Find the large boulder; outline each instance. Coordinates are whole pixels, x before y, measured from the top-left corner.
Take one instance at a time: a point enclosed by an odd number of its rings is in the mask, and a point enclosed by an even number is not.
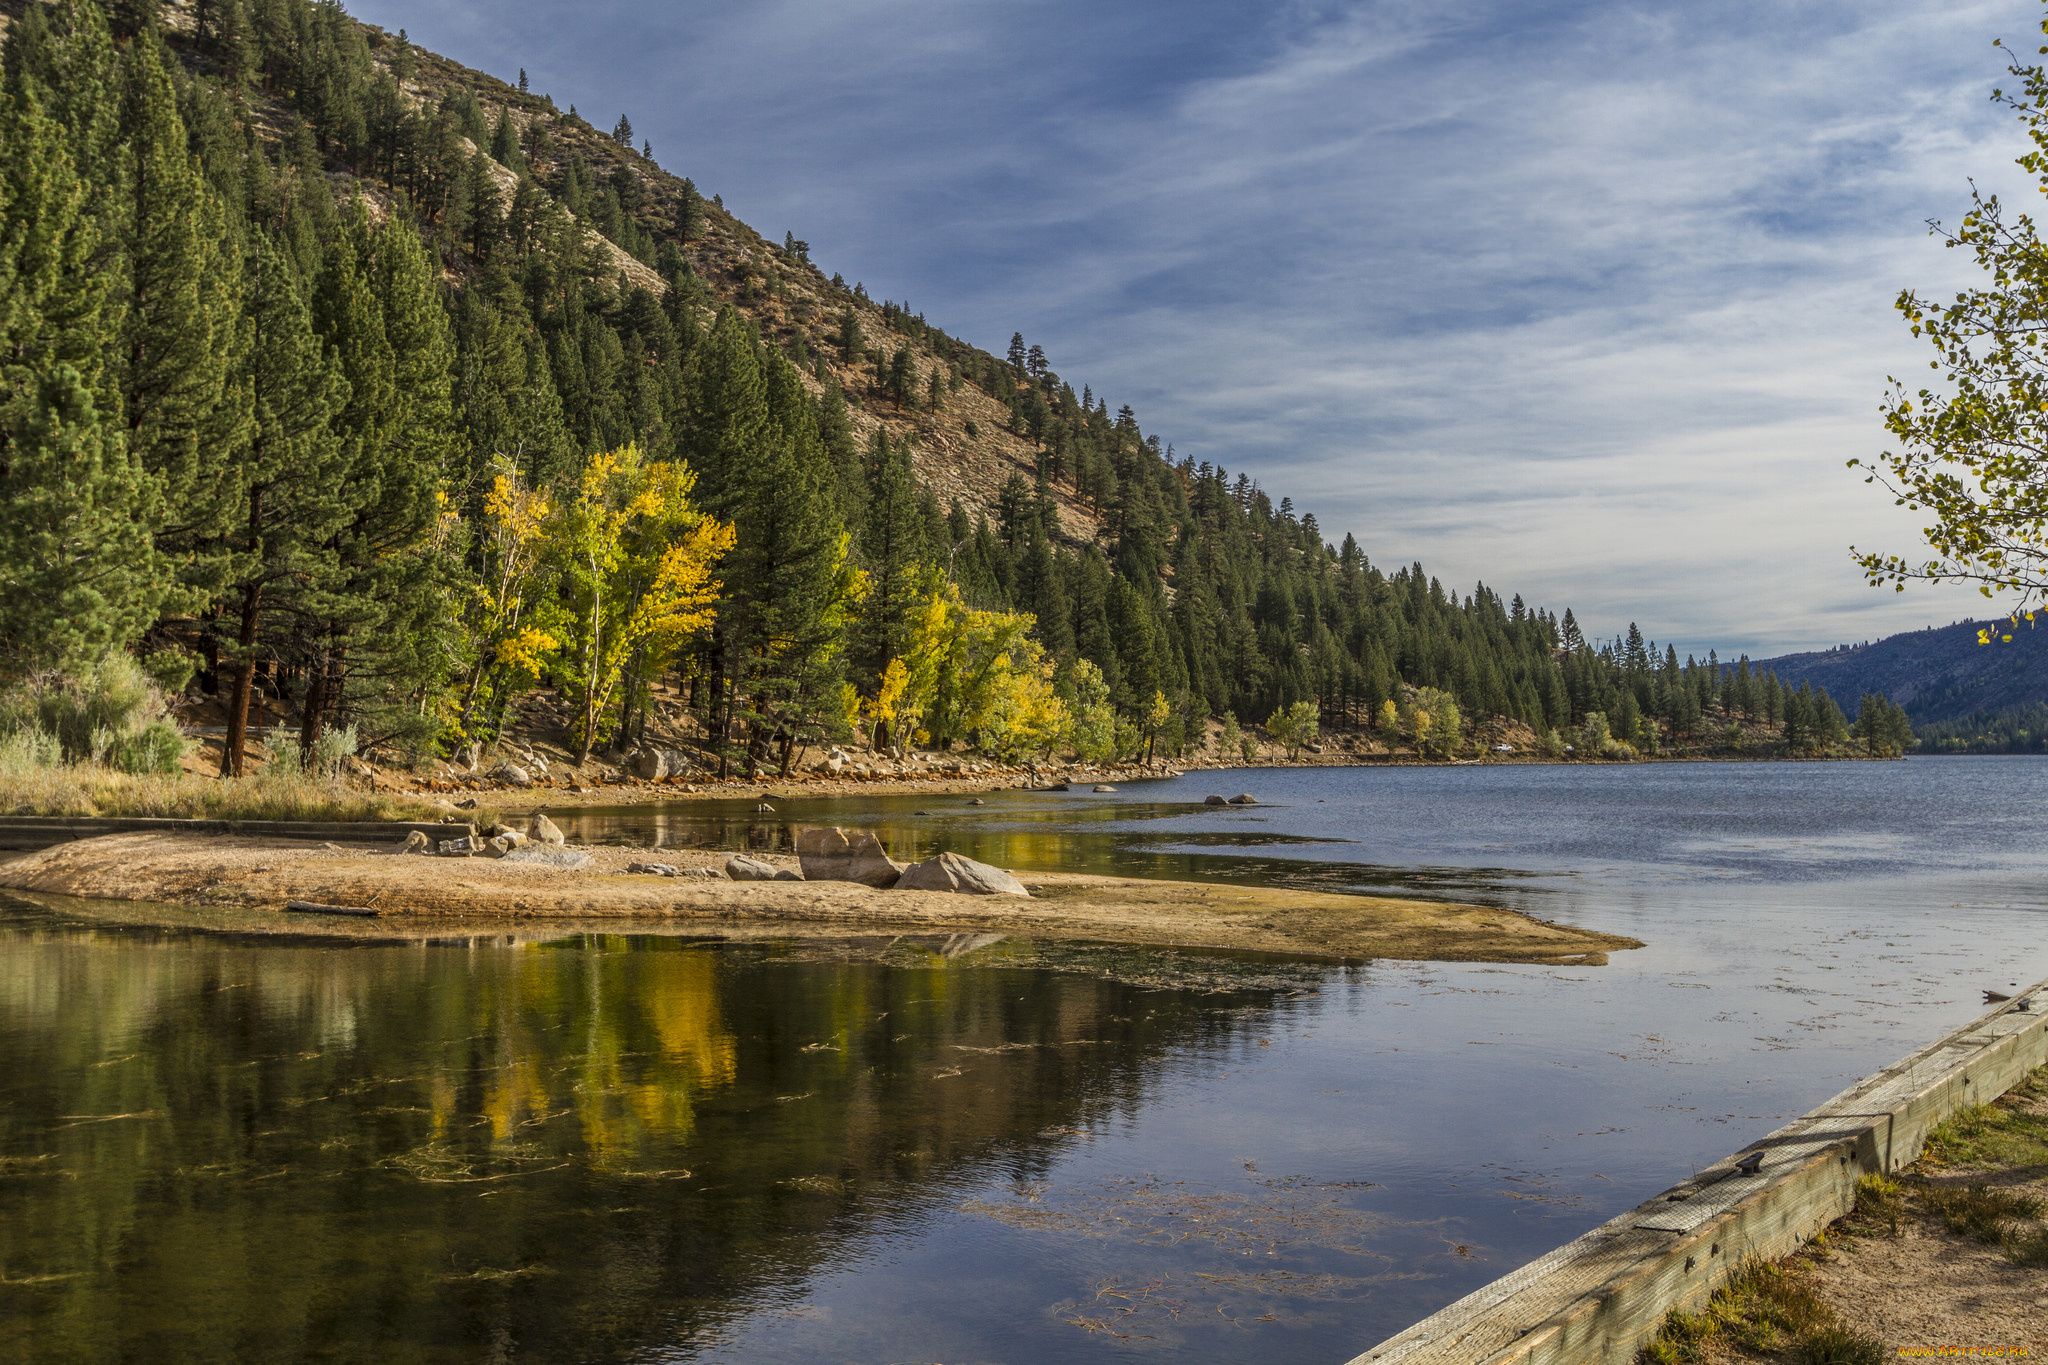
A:
[[[881,889],[895,886],[906,865],[892,861],[872,832],[848,831],[835,827],[804,829],[797,835],[796,846],[804,879],[811,881],[834,880],[850,881]]]
[[[678,750],[649,746],[636,749],[625,758],[624,766],[633,777],[648,781],[657,781],[686,774],[692,770],[693,764],[688,755]]]
[[[933,858],[915,864],[904,870],[894,889],[948,892],[965,894],[1030,896],[1025,887],[1006,871],[951,852],[944,852]]]
[[[536,814],[530,822],[530,836],[542,844],[559,847],[565,843],[565,837],[560,829],[544,814]]]
[[[771,881],[776,879],[778,871],[773,865],[744,855],[734,855],[724,865],[725,875],[734,881]]]
[[[1210,794],[1205,798],[1204,805],[1211,807],[1219,807],[1228,804],[1225,798],[1219,794]]]
[[[491,771],[489,775],[492,779],[513,786],[522,788],[532,785],[533,779],[531,774],[519,765],[507,762],[501,764]]]
[[[1249,806],[1261,804],[1256,798],[1247,793],[1242,793],[1237,796],[1230,798],[1226,804],[1240,806]]]

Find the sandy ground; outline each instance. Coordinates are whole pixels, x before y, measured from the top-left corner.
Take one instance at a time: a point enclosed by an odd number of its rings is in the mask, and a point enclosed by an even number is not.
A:
[[[1019,874],[1032,899],[875,890],[846,882],[739,883],[626,873],[628,863],[657,860],[680,868],[722,866],[724,853],[589,847],[595,866],[582,871],[477,858],[439,858],[371,849],[225,837],[140,834],[107,836],[60,845],[0,863],[0,887],[31,892],[243,910],[269,921],[288,899],[377,909],[379,925],[414,917],[478,926],[547,920],[610,921],[633,919],[811,926],[841,932],[971,932],[1364,958],[1604,965],[1608,951],[1642,946],[1635,940],[1544,922],[1508,911],[1423,901],[1070,874]],[[794,868],[794,858],[770,856],[763,860]],[[334,925],[343,917],[292,916]]]
[[[2018,1265],[1999,1249],[1948,1231],[1914,1193],[1923,1185],[1964,1186],[1979,1183],[2025,1188],[2048,1199],[2048,1167],[1931,1166],[1923,1160],[1901,1173],[1908,1193],[1899,1238],[1852,1231],[1853,1218],[1840,1222],[1786,1262],[1797,1265],[1843,1322],[1871,1334],[1902,1359],[1942,1357],[1996,1359],[2048,1356],[2048,1270]],[[1764,1361],[1796,1365],[1803,1359],[1795,1350],[1758,1354],[1716,1339],[1704,1357],[1715,1365]],[[2048,1094],[2007,1101],[2037,1116],[2048,1118]]]
[[[1823,1295],[1844,1319],[1874,1333],[1889,1347],[1901,1351],[1940,1348],[2026,1348],[2037,1358],[2048,1353],[2048,1270],[2018,1266],[2000,1250],[1948,1231],[1912,1194],[1914,1177],[1933,1185],[1960,1187],[1978,1183],[2026,1189],[2048,1200],[2048,1167],[1928,1166],[1918,1163],[1908,1169],[1907,1214],[1900,1239],[1858,1236],[1814,1259],[1813,1272]],[[2015,1106],[2038,1117],[2048,1117],[2048,1095],[2013,1099]]]

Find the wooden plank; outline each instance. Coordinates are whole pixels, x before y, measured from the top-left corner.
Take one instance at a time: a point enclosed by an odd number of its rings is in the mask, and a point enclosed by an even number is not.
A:
[[[1980,1018],[1858,1083],[1733,1157],[1477,1291],[1353,1358],[1353,1365],[1629,1365],[1673,1308],[1695,1311],[1747,1256],[1782,1257],[1851,1209],[1857,1180],[1869,1171],[1893,1172],[1918,1158],[1930,1129],[1962,1107],[1992,1101],[2048,1058],[2048,979]],[[1754,1175],[1740,1169],[1744,1156],[1758,1158]]]

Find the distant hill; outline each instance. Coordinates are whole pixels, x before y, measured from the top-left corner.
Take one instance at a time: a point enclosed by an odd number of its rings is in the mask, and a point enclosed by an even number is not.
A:
[[[1918,730],[1937,725],[1947,732],[1966,723],[1988,725],[1998,714],[2048,703],[2048,626],[2010,628],[2002,619],[1995,622],[1968,621],[1888,637],[1869,643],[1752,662],[1752,667],[1769,669],[1795,688],[1802,680],[1825,690],[1850,711],[1865,692],[1882,693],[1904,708]],[[2014,636],[2011,643],[1978,644],[1978,630],[1994,623]]]

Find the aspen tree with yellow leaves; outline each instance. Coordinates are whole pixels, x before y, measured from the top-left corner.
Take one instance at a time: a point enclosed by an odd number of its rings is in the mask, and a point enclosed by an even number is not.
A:
[[[704,515],[689,502],[696,478],[683,464],[644,462],[636,445],[592,457],[574,491],[548,519],[549,550],[561,582],[563,639],[558,670],[578,713],[575,732],[579,763],[587,762],[626,664],[642,646],[657,654],[670,652],[714,622],[720,584],[713,576],[714,564],[734,545],[733,527]]]

